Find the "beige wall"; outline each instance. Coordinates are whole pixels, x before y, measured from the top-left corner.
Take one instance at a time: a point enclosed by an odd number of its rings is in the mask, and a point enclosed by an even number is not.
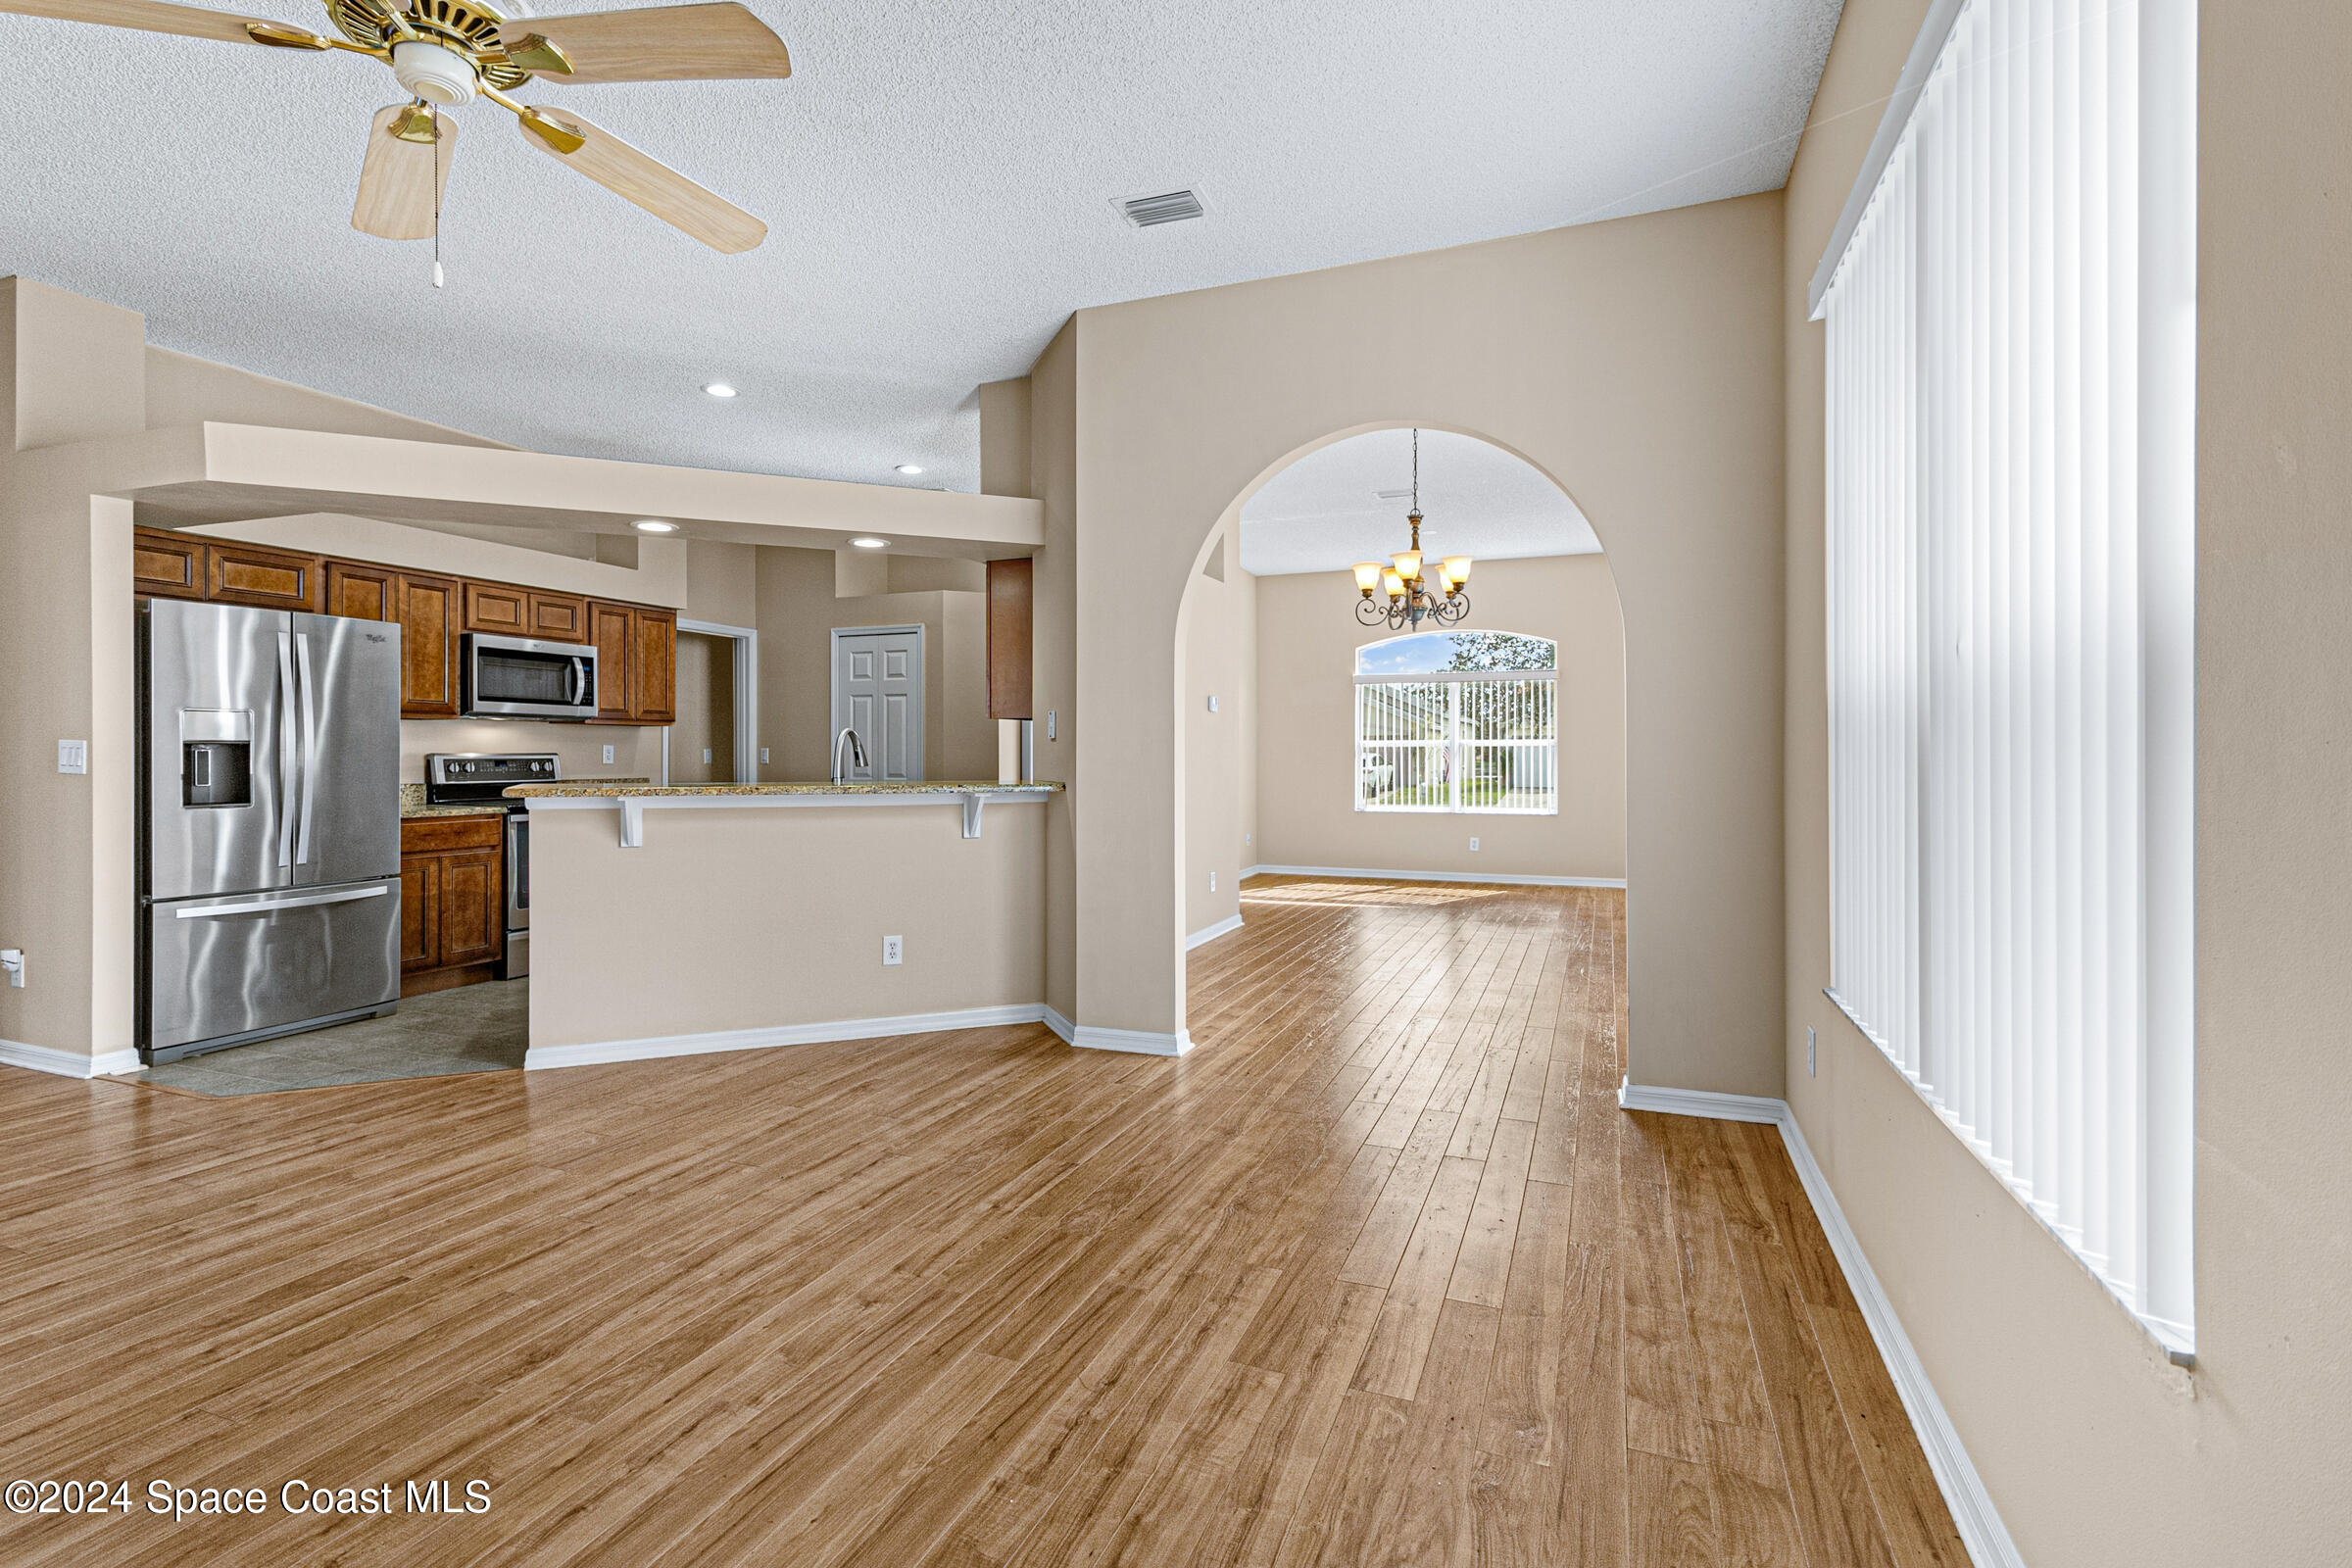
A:
[[[2342,521],[2352,500],[2352,213],[2331,196],[2352,179],[2352,12],[2330,0],[2204,6],[2201,37],[2197,880],[2197,1369],[2181,1372],[1948,1132],[1883,1056],[1829,1005],[1822,563],[1822,329],[1805,321],[1803,292],[1925,8],[1915,0],[1849,0],[1789,189],[1785,313],[1788,340],[1788,1076],[1789,1102],[2027,1563],[2079,1568],[2339,1562],[2352,1536],[2352,1364],[2342,1351],[2352,1282],[2352,1193],[2343,1152],[2352,1103],[2352,1059],[2344,1049],[2352,846],[2344,827],[2343,758],[2352,747],[2352,646],[2341,633],[2352,566]],[[1818,1076],[1802,1065],[1806,1026],[1819,1030]]]
[[[1349,612],[1358,593],[1347,571],[1267,577],[1259,582],[1258,861],[1269,864],[1623,880],[1625,873],[1625,695],[1623,623],[1605,556],[1581,556],[1479,562],[1474,569],[1472,628],[1527,632],[1558,643],[1559,814],[1552,816],[1358,812],[1353,808],[1353,662],[1358,647],[1394,634],[1361,627]]]
[[[934,779],[996,778],[996,730],[986,714],[984,596],[976,593],[939,592],[836,596],[834,552],[759,546],[754,569],[756,625],[760,633],[760,745],[770,749],[770,761],[760,770],[763,781],[809,781],[830,777],[830,630],[839,626],[920,624],[925,628],[925,747],[927,775]]]
[[[1780,741],[1783,474],[1781,203],[1775,194],[1080,313],[1074,408],[1078,696],[1083,711],[1077,789],[1079,1022],[1167,1032],[1183,1021],[1177,796],[1178,607],[1204,539],[1230,507],[1303,451],[1350,432],[1410,422],[1479,435],[1521,455],[1571,492],[1607,545],[1626,623],[1633,1072],[1642,1082],[1777,1094],[1782,1086]],[[1032,426],[1053,425],[1033,386]]]
[[[1078,502],[1077,469],[1078,322],[1074,317],[1055,336],[1031,370],[1028,398],[1018,406],[1032,442],[1025,475],[1044,509],[1045,546],[1034,558],[1033,700],[1036,777],[1071,786],[1047,803],[1048,950],[1047,1004],[1072,1023],[1079,1012],[1077,838],[1082,773],[1078,748],[1081,720],[1078,700]]]
[[[939,806],[647,810],[643,848],[619,850],[616,810],[533,811],[534,910],[530,1043],[534,1048],[1038,1003],[1043,983],[1043,808],[1001,804],[986,807],[981,837],[963,839],[958,807]],[[903,936],[906,959],[894,968],[881,965],[882,937]]]
[[[733,639],[683,631],[677,635],[675,722],[670,726],[668,781],[674,784],[734,782],[733,752]]]
[[[685,544],[686,567],[686,598],[680,612],[685,617],[714,624],[750,628],[757,625],[756,548],[751,545],[689,539]],[[665,541],[648,540],[658,548]]]
[[[1257,580],[1239,567],[1230,520],[1209,547],[1209,558],[1188,587],[1178,621],[1185,649],[1183,693],[1185,932],[1198,933],[1240,912],[1239,890],[1242,868],[1250,863],[1243,837],[1252,780],[1248,744],[1256,730],[1252,648],[1257,612]],[[1207,710],[1210,696],[1218,698],[1217,711]]]

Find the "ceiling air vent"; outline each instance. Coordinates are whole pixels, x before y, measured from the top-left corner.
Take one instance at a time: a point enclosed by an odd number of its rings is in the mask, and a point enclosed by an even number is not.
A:
[[[1139,228],[1153,226],[1200,218],[1205,213],[1202,203],[1194,191],[1186,189],[1122,201],[1116,204],[1130,224]]]

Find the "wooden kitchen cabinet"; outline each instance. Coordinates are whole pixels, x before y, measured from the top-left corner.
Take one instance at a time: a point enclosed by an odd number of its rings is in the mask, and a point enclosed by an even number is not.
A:
[[[467,579],[464,584],[463,631],[513,636],[529,636],[529,590],[509,585]]]
[[[325,614],[389,622],[399,618],[396,598],[396,572],[391,568],[368,564],[330,560],[325,564]]]
[[[394,602],[403,639],[402,716],[421,718],[456,717],[460,712],[458,628],[462,612],[462,584],[460,579],[400,571],[394,582]]]
[[[413,996],[494,978],[504,946],[503,815],[411,818],[402,822],[402,996]]]
[[[323,562],[320,557],[213,538],[205,547],[208,569],[206,598],[211,602],[316,612],[323,607]]]
[[[633,719],[644,724],[667,724],[675,718],[675,658],[676,614],[670,611],[636,610],[636,655],[632,670]]]
[[[674,612],[592,600],[587,607],[591,640],[599,652],[599,722],[663,724],[673,721],[675,707],[676,615]]]
[[[133,528],[133,595],[140,597],[164,597],[201,600],[206,596],[208,570],[205,538],[150,528]]]
[[[1028,558],[987,563],[987,648],[989,715],[1000,720],[1032,718],[1034,563]]]
[[[598,649],[598,720],[606,722],[630,722],[633,717],[630,671],[635,649],[636,612],[626,605],[591,601],[588,610],[590,642]]]
[[[537,591],[532,591],[528,596],[526,609],[531,637],[544,640],[578,644],[585,641],[588,624],[587,601],[583,597]]]

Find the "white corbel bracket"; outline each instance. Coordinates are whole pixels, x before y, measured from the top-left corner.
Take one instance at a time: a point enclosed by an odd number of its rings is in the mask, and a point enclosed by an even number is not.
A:
[[[961,796],[962,813],[962,837],[966,839],[977,839],[982,835],[981,820],[985,797],[977,793],[968,793]]]

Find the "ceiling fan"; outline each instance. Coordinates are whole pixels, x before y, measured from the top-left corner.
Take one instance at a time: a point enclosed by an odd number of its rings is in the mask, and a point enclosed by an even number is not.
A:
[[[372,117],[352,221],[362,232],[389,239],[437,238],[438,213],[458,127],[442,111],[484,97],[514,115],[527,143],[714,249],[731,254],[756,248],[766,234],[765,223],[573,112],[527,105],[510,95],[531,80],[597,82],[786,77],[792,69],[784,43],[747,8],[730,1],[510,21],[484,0],[323,0],[340,36],[322,35],[277,22],[155,0],[0,0],[2,12],[295,50],[354,52],[385,63],[411,98]]]

